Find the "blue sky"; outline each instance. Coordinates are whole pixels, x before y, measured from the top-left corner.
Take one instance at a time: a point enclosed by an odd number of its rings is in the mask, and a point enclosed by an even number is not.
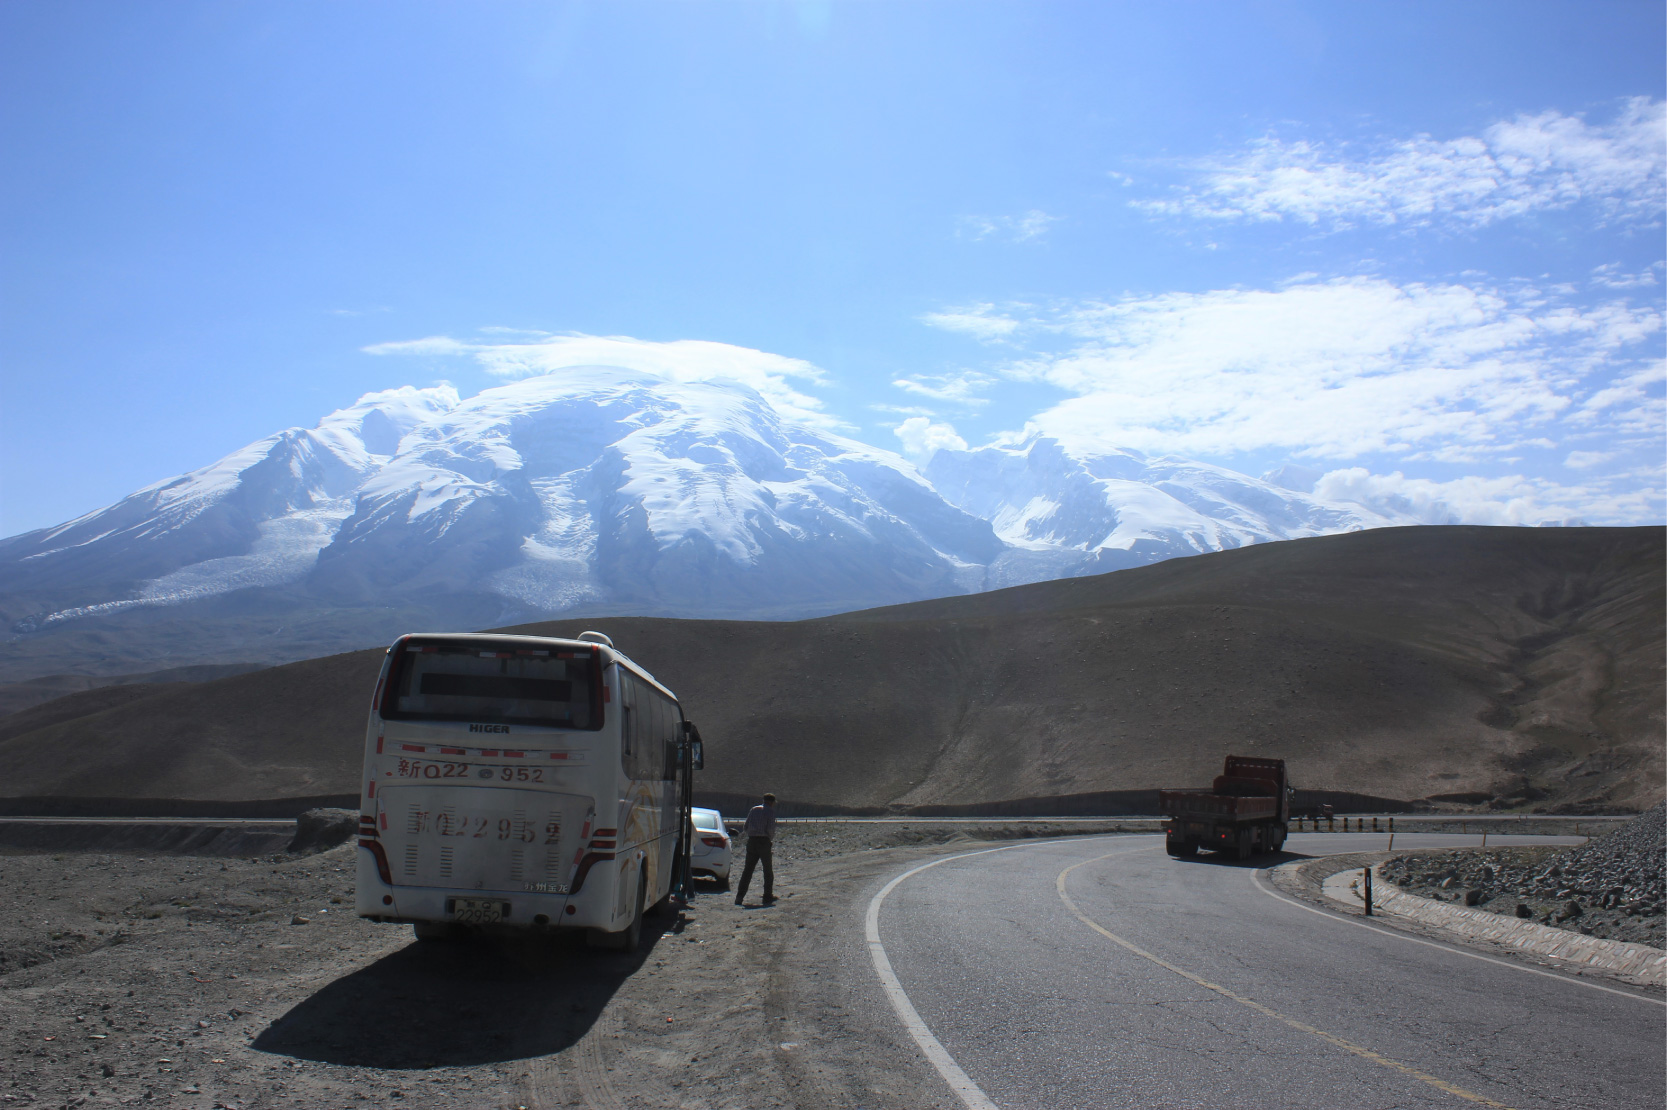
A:
[[[369,390],[450,380],[465,394],[597,349],[590,337],[629,337],[610,348],[750,373],[792,411],[882,447],[913,452],[1051,433],[1084,450],[1123,445],[1261,472],[1290,460],[1324,474],[1322,494],[1435,502],[1470,521],[1659,523],[1663,518],[1663,12],[1661,4],[680,3],[676,4],[57,3],[10,0],[0,18],[0,535],[52,525],[291,425],[308,426]]]

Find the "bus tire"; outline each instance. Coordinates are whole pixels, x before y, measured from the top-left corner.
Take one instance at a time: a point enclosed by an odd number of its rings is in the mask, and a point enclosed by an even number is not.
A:
[[[644,914],[645,892],[642,873],[639,869],[633,917],[625,928],[614,932],[592,930],[587,936],[587,942],[593,947],[629,953],[635,952],[640,944]]]
[[[453,941],[461,938],[462,932],[456,925],[445,922],[414,922],[413,927],[414,936],[416,940],[425,942],[438,941]]]

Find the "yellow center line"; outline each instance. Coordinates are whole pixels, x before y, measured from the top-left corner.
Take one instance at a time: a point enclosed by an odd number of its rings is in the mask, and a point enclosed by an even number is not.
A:
[[[1419,1080],[1444,1092],[1477,1104],[1502,1110],[1511,1110],[1507,1106],[1308,1024],[1286,1016],[1262,1004],[1181,968],[1113,933],[1083,913],[1066,891],[1066,878],[1077,869],[1121,853],[1109,853],[1067,867],[1058,874],[1056,884],[1058,895],[1071,913],[1088,927],[1132,953],[1205,988],[1302,1032],[1312,1035],[1355,1055]]]

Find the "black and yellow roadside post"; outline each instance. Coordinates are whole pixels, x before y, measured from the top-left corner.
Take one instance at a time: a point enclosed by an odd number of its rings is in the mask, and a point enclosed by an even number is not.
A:
[[[1373,906],[1372,871],[1370,867],[1365,867],[1363,871],[1363,897],[1366,916],[1372,916]]]

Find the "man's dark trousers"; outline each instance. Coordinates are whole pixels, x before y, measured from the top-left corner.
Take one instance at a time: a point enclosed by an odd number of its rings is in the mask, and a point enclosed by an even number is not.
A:
[[[773,884],[772,838],[763,836],[748,836],[745,865],[737,888],[736,899],[738,903],[743,901],[754,872],[755,867],[761,862],[763,866],[764,884],[764,902],[774,901]]]

